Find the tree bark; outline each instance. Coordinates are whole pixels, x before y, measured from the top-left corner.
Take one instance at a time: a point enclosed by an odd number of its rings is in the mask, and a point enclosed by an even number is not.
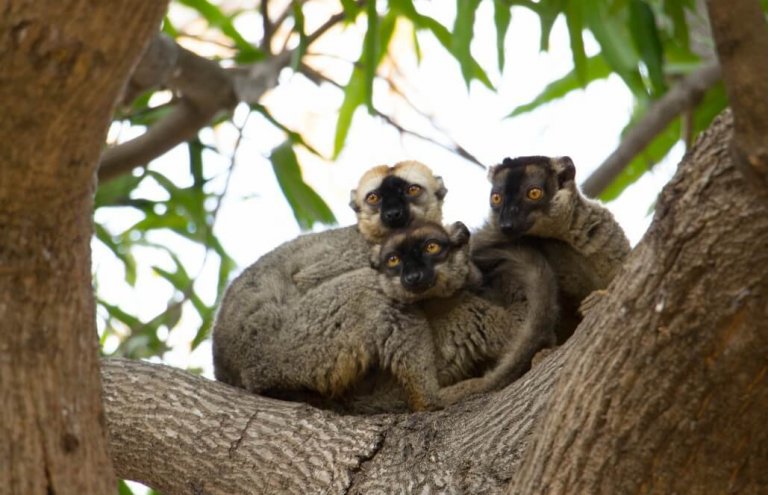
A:
[[[161,2],[119,0],[111,2],[59,1],[17,1],[0,3],[0,99],[3,115],[0,121],[0,308],[0,395],[3,399],[0,418],[0,492],[14,494],[110,493],[116,488],[108,454],[98,372],[98,349],[91,278],[90,249],[95,171],[115,101],[145,43],[157,28],[166,6]],[[113,34],[117,25],[120,35]]]
[[[727,152],[733,125],[728,114],[705,133],[661,195],[654,223],[600,303],[592,309],[571,340],[503,391],[477,397],[440,412],[364,417],[340,416],[307,406],[263,398],[164,366],[124,360],[106,360],[103,365],[108,424],[117,474],[138,480],[167,493],[422,493],[764,493],[768,488],[768,434],[763,417],[768,407],[768,333],[766,329],[768,210],[752,192]]]

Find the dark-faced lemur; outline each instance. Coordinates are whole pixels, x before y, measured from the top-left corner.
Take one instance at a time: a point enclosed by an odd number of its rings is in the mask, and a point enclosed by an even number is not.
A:
[[[391,167],[384,165],[372,168],[362,176],[356,189],[352,190],[350,204],[357,214],[357,225],[302,236],[283,244],[259,259],[235,279],[227,289],[218,310],[212,333],[214,373],[217,379],[229,384],[242,387],[240,375],[247,362],[245,352],[251,341],[251,333],[255,331],[279,331],[285,324],[286,308],[308,291],[344,273],[363,267],[370,267],[370,246],[380,242],[391,230],[407,226],[414,220],[441,221],[443,199],[446,193],[442,180],[434,175],[428,167],[416,161],[403,161]]]
[[[251,328],[244,369],[241,374],[244,388],[256,393],[314,392],[325,398],[340,398],[374,369],[391,374],[403,390],[410,410],[436,409],[455,402],[471,391],[460,394],[440,386],[438,375],[439,362],[430,326],[416,303],[423,299],[448,297],[464,286],[478,281],[479,273],[469,259],[469,230],[458,221],[447,229],[433,223],[417,223],[389,235],[381,246],[374,248],[375,265],[379,271],[364,267],[344,273],[308,291],[285,308],[283,325],[279,328]]]
[[[522,243],[533,247],[543,253],[557,275],[563,316],[558,329],[558,339],[561,343],[571,334],[580,320],[577,310],[590,293],[607,287],[628,255],[630,246],[625,234],[609,210],[597,202],[584,198],[575,184],[575,167],[570,157],[525,156],[504,159],[502,163],[491,168],[489,174],[491,185],[490,201],[491,211],[486,224],[474,234],[472,245],[473,259],[486,275],[503,260],[504,250]]]

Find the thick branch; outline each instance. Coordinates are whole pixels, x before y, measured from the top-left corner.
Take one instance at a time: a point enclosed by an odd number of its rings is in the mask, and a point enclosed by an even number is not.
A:
[[[266,91],[276,86],[280,70],[289,65],[293,54],[293,50],[286,50],[268,60],[248,66],[228,70],[181,47],[165,35],[157,35],[137,67],[125,95],[125,99],[129,99],[144,91],[157,86],[166,86],[180,96],[177,108],[149,129],[145,134],[127,142],[105,150],[102,157],[99,173],[100,180],[107,180],[120,175],[138,166],[144,166],[150,161],[192,137],[220,113],[231,111],[238,102],[256,103]],[[331,17],[307,37],[307,44],[311,44],[331,28],[345,18],[346,13],[342,12]]]
[[[553,399],[535,434],[535,441],[510,492],[518,494],[539,493],[762,493],[768,485],[768,431],[765,427],[765,412],[768,408],[768,367],[766,363],[768,305],[768,281],[762,268],[768,264],[768,249],[750,249],[748,256],[744,246],[765,246],[768,241],[768,208],[756,195],[748,193],[745,181],[730,158],[731,118],[718,118],[693,149],[659,199],[653,224],[609,289],[610,294],[590,312],[577,331],[583,342],[578,355],[572,353],[564,363],[564,373],[552,394]]]
[[[532,422],[544,404],[559,365],[557,359],[550,359],[537,368],[541,371],[499,393],[472,401],[445,412],[394,416],[353,417],[324,412],[302,404],[267,399],[169,367],[121,359],[108,359],[101,363],[111,449],[118,476],[142,482],[169,495],[185,493],[348,493],[392,492],[396,487],[434,486],[437,478],[445,489],[473,493],[490,490],[497,493],[512,474],[530,435]]]
[[[582,184],[582,190],[587,196],[595,197],[608,187],[632,160],[660,133],[677,117],[686,110],[695,106],[709,89],[717,83],[720,77],[720,71],[718,65],[714,64],[705,66],[695,71],[684,78],[661,98],[651,106],[646,114],[637,124],[633,126],[623,139],[619,146]]]
[[[768,192],[768,109],[768,27],[759,0],[741,0],[736,2],[725,0],[709,0],[707,4],[713,36],[716,42],[718,57],[723,68],[725,85],[734,118],[735,131],[734,141],[737,160],[743,171],[762,185],[764,194]]]

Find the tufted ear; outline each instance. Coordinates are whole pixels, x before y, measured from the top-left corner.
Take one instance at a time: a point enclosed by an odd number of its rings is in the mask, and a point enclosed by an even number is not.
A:
[[[497,170],[500,165],[494,165],[489,167],[487,176],[488,180],[492,182],[496,173]]]
[[[461,246],[467,244],[469,240],[470,236],[469,230],[466,225],[459,221],[458,221],[450,225],[447,230],[451,241],[455,246]]]
[[[443,200],[446,194],[447,194],[447,190],[444,184],[442,177],[438,176],[434,176],[437,184],[437,188],[435,192],[435,196],[436,196],[438,200]]]
[[[555,170],[557,174],[559,188],[563,188],[566,184],[575,180],[575,165],[570,157],[565,156],[553,159]]]
[[[359,213],[361,209],[356,200],[356,189],[352,189],[350,192],[350,200],[349,205],[355,213]]]

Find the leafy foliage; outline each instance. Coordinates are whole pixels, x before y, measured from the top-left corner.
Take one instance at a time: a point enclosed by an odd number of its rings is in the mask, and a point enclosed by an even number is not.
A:
[[[493,90],[492,70],[504,71],[509,55],[506,41],[514,12],[526,9],[538,17],[540,50],[547,51],[555,23],[564,22],[572,54],[572,69],[549,84],[529,102],[509,110],[508,118],[518,117],[612,75],[618,76],[635,98],[635,111],[624,130],[629,129],[682,76],[702,66],[701,37],[691,19],[698,17],[694,0],[456,0],[453,23],[428,15],[430,3],[416,0],[338,0],[335,30],[317,31],[318,20],[309,16],[315,0],[243,4],[243,8],[212,0],[176,0],[171,6],[185,14],[171,13],[163,23],[162,32],[180,41],[190,41],[208,47],[223,66],[248,69],[283,51],[292,50],[289,70],[316,80],[324,76],[305,72],[312,59],[314,40],[354,32],[359,40],[359,51],[349,62],[349,76],[342,85],[334,81],[342,95],[329,154],[336,159],[345,148],[358,108],[394,121],[376,106],[377,80],[390,81],[382,66],[393,60],[392,43],[405,28],[414,34],[408,39],[419,63],[426,55],[422,49],[423,40],[432,39],[452,58],[468,90],[474,81]],[[111,355],[161,359],[170,348],[169,338],[183,321],[194,321],[197,329],[189,344],[194,349],[207,338],[219,298],[235,270],[235,262],[215,234],[216,220],[237,156],[226,156],[209,134],[234,128],[241,132],[233,151],[236,155],[243,129],[233,124],[233,115],[219,115],[209,128],[187,143],[186,177],[146,167],[100,184],[96,195],[97,221],[101,212],[118,210],[134,220],[128,226],[97,222],[93,242],[110,252],[122,269],[124,285],[135,289],[148,271],[136,261],[149,250],[165,261],[151,265],[150,276],[171,290],[159,313],[139,317],[139,310],[104,296],[98,298],[102,343]],[[269,124],[282,142],[266,153],[278,184],[301,230],[336,222],[331,209],[303,178],[299,149],[323,156],[308,138],[270,110],[267,104],[252,102],[246,109]],[[691,142],[728,103],[720,85],[709,92],[697,107],[664,129],[601,195],[609,201],[662,160],[681,139]],[[116,112],[114,120],[128,129],[152,126],[171,113],[176,98],[158,87],[139,96]],[[492,29],[497,67],[483,67],[472,52],[477,34]],[[215,265],[216,297],[198,283],[203,268]],[[180,243],[197,251],[201,264],[180,257],[172,246]],[[214,158],[230,162],[224,171],[214,165]],[[479,15],[487,5],[492,11],[492,21]],[[119,493],[130,493],[130,488],[121,482]]]

